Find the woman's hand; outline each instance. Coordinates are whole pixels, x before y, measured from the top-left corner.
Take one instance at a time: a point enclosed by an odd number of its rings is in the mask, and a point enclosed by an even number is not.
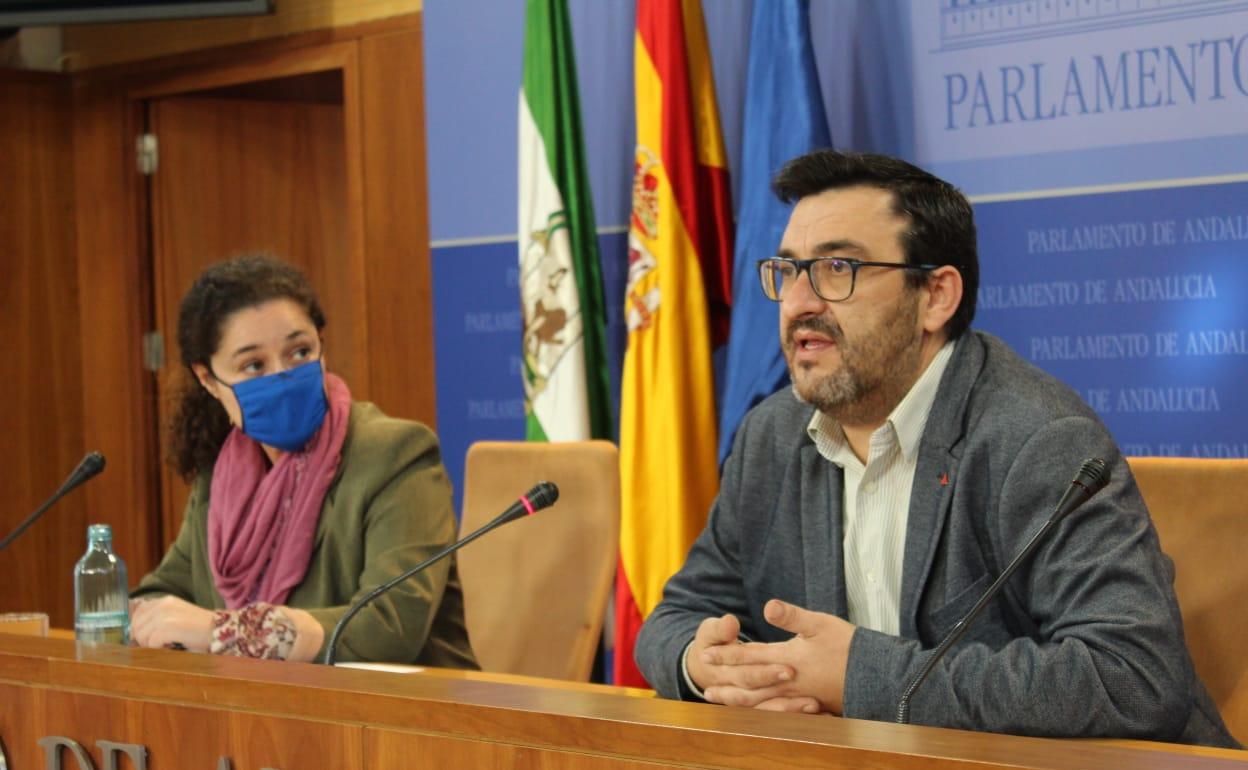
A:
[[[324,629],[309,612],[284,605],[281,609],[295,628],[296,636],[288,660],[299,662],[309,662],[314,661],[323,644],[325,635]]]
[[[143,647],[172,647],[179,646],[195,652],[207,652],[212,642],[213,612],[199,607],[174,596],[164,596],[153,599],[139,599],[131,602],[131,636],[135,643]]]

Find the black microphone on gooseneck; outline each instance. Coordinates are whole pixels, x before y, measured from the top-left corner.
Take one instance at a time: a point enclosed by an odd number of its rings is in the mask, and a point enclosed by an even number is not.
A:
[[[19,536],[54,504],[71,491],[101,472],[105,466],[105,459],[101,453],[94,451],[86,455],[51,497],[19,524],[17,528],[0,542],[0,550],[4,549]]]
[[[530,491],[516,500],[500,515],[469,535],[459,540],[398,576],[374,589],[351,606],[334,627],[324,653],[323,664],[334,665],[338,639],[348,622],[370,602],[385,592],[499,526],[548,507],[557,501],[559,494],[557,486],[550,482],[543,481],[537,483]]]
[[[896,722],[900,724],[909,724],[909,704],[915,693],[947,651],[961,638],[969,626],[994,597],[1019,566],[1026,561],[1061,520],[1106,486],[1109,480],[1109,471],[1103,459],[1091,458],[1083,462],[1077,474],[1050,517],[1016,556],[971,609],[954,627],[927,658],[923,667],[904,690],[897,707]]]

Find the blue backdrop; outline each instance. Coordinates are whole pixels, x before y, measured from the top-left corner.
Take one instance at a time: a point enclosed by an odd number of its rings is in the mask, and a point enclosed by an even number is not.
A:
[[[1248,44],[1248,0],[841,0],[812,3],[810,22],[828,126],[836,147],[900,154],[961,186],[977,206],[983,279],[977,326],[1001,335],[1020,353],[1073,386],[1097,409],[1128,453],[1248,457],[1248,423],[1243,394],[1248,360]],[[425,0],[424,25],[439,431],[457,491],[467,444],[478,439],[523,437],[523,405],[518,363],[520,328],[516,274],[516,118],[521,72],[524,3],[487,0]],[[610,317],[609,341],[616,392],[624,340],[621,319],[634,125],[632,78],[634,4],[628,0],[569,0],[576,43],[585,131]],[[704,4],[726,147],[732,168],[738,168],[752,1],[716,0]]]

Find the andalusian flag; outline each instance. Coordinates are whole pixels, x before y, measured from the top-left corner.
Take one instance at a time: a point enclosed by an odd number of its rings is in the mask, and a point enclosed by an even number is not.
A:
[[[731,209],[726,160],[719,126],[712,72],[699,0],[638,0],[635,60],[637,130],[626,308],[628,343],[623,372],[620,437],[622,497],[621,564],[616,593],[615,683],[625,685],[645,684],[633,661],[634,642],[642,620],[658,604],[665,581],[683,564],[692,543],[704,525],[717,488],[715,389],[711,361],[712,348],[726,341],[731,290]]]
[[[584,157],[574,48],[565,0],[527,0],[523,84],[519,105],[519,262],[524,322],[523,353],[528,439],[553,441],[611,437],[612,428],[605,349],[605,311],[594,215]]]

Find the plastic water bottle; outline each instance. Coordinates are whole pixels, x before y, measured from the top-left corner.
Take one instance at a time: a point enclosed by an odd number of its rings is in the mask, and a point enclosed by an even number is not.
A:
[[[124,562],[113,553],[111,526],[102,524],[93,524],[88,527],[88,549],[74,569],[75,608],[75,637],[78,641],[129,644],[130,621],[128,609],[127,572]]]

